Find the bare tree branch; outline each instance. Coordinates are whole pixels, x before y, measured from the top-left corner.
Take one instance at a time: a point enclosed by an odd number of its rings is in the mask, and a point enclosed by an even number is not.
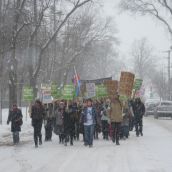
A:
[[[91,0],[86,0],[80,3],[80,1],[78,0],[76,4],[71,10],[65,17],[54,33],[50,39],[42,46],[41,51],[39,57],[39,63],[33,75],[35,78],[38,74],[41,66],[42,59],[41,61],[42,57],[42,56],[44,52],[50,44],[55,38],[68,19],[78,8],[89,2],[91,2]]]

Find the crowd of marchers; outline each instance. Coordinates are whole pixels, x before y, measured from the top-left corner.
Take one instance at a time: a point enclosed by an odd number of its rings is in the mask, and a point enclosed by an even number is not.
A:
[[[40,100],[36,100],[34,104],[30,107],[30,115],[32,123],[33,131],[34,129],[33,136],[36,149],[38,146],[43,144],[42,131],[43,125],[45,129],[45,136],[44,141],[52,141],[52,136],[56,137],[57,134],[59,138],[59,144],[63,144],[67,147],[68,143],[72,146],[75,141],[83,140],[85,146],[92,147],[94,139],[99,139],[110,140],[117,145],[120,145],[120,141],[121,139],[125,140],[129,138],[130,134],[130,131],[136,131],[136,137],[143,136],[143,118],[145,111],[145,107],[143,103],[140,98],[131,99],[126,101],[120,101],[119,96],[120,95],[116,95],[109,98],[98,100],[87,99],[80,101],[71,101],[59,100],[49,104],[44,105]],[[15,103],[9,113],[7,124],[11,123],[11,131],[13,135],[13,142],[15,145],[19,143],[20,139],[19,134],[23,123],[22,116],[23,118],[22,112]],[[53,132],[55,133],[53,136]]]

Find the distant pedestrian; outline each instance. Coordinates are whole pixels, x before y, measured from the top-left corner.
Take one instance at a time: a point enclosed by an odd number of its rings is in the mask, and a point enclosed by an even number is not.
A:
[[[65,139],[64,132],[64,124],[63,126],[64,122],[63,124],[65,112],[65,105],[63,101],[61,101],[58,105],[58,106],[55,111],[55,134],[59,135],[59,144],[63,144],[64,142],[64,137]]]
[[[120,100],[119,99],[119,95],[115,95],[117,96],[113,96],[111,99],[111,102],[110,117],[112,132],[112,140],[115,144],[116,141],[116,145],[120,145],[119,143],[119,139],[120,129],[121,123],[123,119],[122,114],[122,104]]]
[[[101,113],[101,117],[102,129],[103,139],[105,140],[109,140],[109,124],[110,120],[108,116],[108,112],[107,108],[108,110],[108,105],[105,105],[102,109]]]
[[[23,117],[21,110],[18,108],[16,104],[14,104],[12,108],[13,109],[9,111],[9,114],[7,122],[8,125],[11,121],[11,131],[13,134],[13,142],[15,145],[18,144],[20,140],[19,135],[20,130],[21,132],[21,126],[23,123],[22,119]]]
[[[142,103],[140,98],[136,98],[134,108],[134,120],[136,132],[136,136],[139,137],[139,135],[143,136],[143,117],[145,113],[145,107],[143,103]]]
[[[32,125],[34,129],[34,139],[36,149],[38,146],[38,142],[39,140],[39,145],[42,145],[42,136],[41,131],[42,129],[43,119],[45,115],[45,111],[43,106],[40,100],[36,100],[34,105],[32,106],[31,115],[32,121]]]

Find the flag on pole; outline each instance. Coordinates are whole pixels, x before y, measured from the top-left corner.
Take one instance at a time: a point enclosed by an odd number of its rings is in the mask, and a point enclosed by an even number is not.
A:
[[[74,67],[74,72],[75,74],[74,75],[73,82],[75,86],[76,90],[76,95],[78,98],[80,91],[81,83],[79,74],[77,74],[75,66]]]

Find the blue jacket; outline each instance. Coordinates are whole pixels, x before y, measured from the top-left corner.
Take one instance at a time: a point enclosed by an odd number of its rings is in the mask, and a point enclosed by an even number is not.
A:
[[[87,108],[84,108],[81,114],[81,120],[79,120],[83,123],[86,123],[87,121]],[[97,122],[97,115],[96,110],[93,106],[92,108],[92,112],[93,124],[96,124]]]

